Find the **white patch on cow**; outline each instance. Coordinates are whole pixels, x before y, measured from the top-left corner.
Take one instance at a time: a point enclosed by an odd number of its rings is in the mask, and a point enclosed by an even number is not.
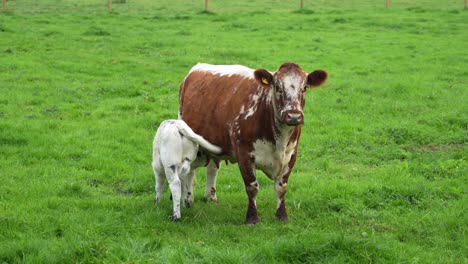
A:
[[[236,119],[238,119],[240,115],[241,115],[245,113],[245,107],[243,104],[239,113],[239,116],[236,117]]]
[[[193,67],[192,68],[189,73],[189,74],[195,71],[202,71],[211,73],[215,75],[226,76],[231,76],[236,75],[241,76],[245,78],[254,79],[254,70],[242,65],[214,65],[202,63],[199,63]]]
[[[288,172],[290,168],[288,164],[291,158],[294,153],[295,148],[297,144],[297,140],[288,144],[290,133],[286,133],[282,138],[278,138],[276,144],[260,139],[254,142],[254,150],[250,153],[255,159],[255,164],[257,168],[261,170],[271,179],[276,180],[278,179]]]
[[[249,97],[249,103],[246,115],[244,116],[244,120],[246,120],[256,112],[259,99],[261,95],[261,94],[258,93],[250,96]]]
[[[300,92],[302,94],[302,90],[305,84],[300,75],[294,74],[295,75],[290,75],[284,78],[283,81],[284,92],[286,93],[286,97],[292,100],[298,100]]]

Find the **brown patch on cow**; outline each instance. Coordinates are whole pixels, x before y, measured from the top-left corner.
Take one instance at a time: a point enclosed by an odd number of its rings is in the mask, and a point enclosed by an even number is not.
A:
[[[270,86],[273,82],[273,77],[271,73],[264,69],[258,69],[254,71],[254,76],[258,83],[262,85],[263,86]]]
[[[314,71],[308,75],[307,80],[308,85],[312,87],[316,87],[320,86],[325,83],[326,79],[327,81],[328,76],[327,72],[323,70],[316,70]]]
[[[287,62],[285,63],[284,63],[279,67],[278,72],[289,72],[294,71],[301,74],[302,70],[298,64],[291,62]]]

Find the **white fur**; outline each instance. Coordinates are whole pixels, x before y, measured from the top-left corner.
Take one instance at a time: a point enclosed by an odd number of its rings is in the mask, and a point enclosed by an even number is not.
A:
[[[214,65],[202,63],[199,63],[193,67],[192,68],[189,73],[189,74],[195,71],[203,71],[208,72],[222,76],[228,76],[237,75],[246,78],[254,79],[254,70],[242,65]]]
[[[296,142],[291,143],[282,145],[276,144],[276,146],[270,142],[259,139],[254,143],[254,149],[251,155],[255,157],[255,162],[256,168],[261,169],[270,179],[275,180],[279,178],[280,180],[289,169],[289,162],[296,146]]]
[[[298,141],[288,143],[290,133],[285,131],[284,136],[278,139],[276,145],[266,141],[259,139],[254,143],[254,149],[251,155],[255,157],[255,166],[260,169],[271,179],[275,181],[275,190],[277,198],[277,209],[280,205],[285,192],[286,194],[287,184],[282,181],[283,176],[290,170],[289,163],[296,147]]]
[[[197,156],[199,150],[199,146],[204,150],[216,154],[221,153],[221,149],[205,140],[204,138],[196,134],[183,120],[167,120],[162,122],[157,131],[153,143],[153,160],[152,164],[155,175],[156,183],[155,189],[156,191],[156,202],[159,202],[161,195],[164,190],[164,177],[169,183],[169,187],[171,191],[173,202],[173,213],[172,218],[174,221],[181,218],[180,209],[180,204],[181,194],[184,198],[184,205],[188,207],[193,203],[193,193],[192,186],[194,173],[194,169],[198,167],[205,166],[207,162],[207,158],[205,155]]]

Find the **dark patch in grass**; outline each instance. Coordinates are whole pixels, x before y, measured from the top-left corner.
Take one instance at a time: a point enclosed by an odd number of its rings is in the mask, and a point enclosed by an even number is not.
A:
[[[464,144],[450,144],[438,145],[434,145],[430,144],[432,145],[424,145],[416,146],[411,149],[414,151],[434,152],[438,152],[440,151],[444,152],[449,151],[456,149],[463,149],[467,146]]]
[[[216,16],[210,21],[215,22],[227,22],[228,20],[229,19],[223,16]]]
[[[199,13],[199,14],[206,15],[216,15],[216,13],[211,11],[204,10],[200,12]]]
[[[24,146],[28,144],[28,142],[26,139],[22,138],[12,137],[8,137],[4,135],[3,134],[0,138],[0,143],[1,145],[18,146]]]
[[[112,3],[117,4],[126,4],[127,2],[127,0],[112,0]]]
[[[183,15],[177,15],[172,18],[175,20],[185,20],[183,21],[191,20],[192,18],[191,16]]]
[[[343,18],[334,18],[336,19],[332,20],[332,23],[343,24],[348,23],[349,21],[349,19]]]
[[[57,106],[55,106],[47,108],[42,111],[43,114],[49,116],[53,116],[55,117],[59,115],[61,111],[60,110]]]
[[[5,26],[0,24],[0,32],[10,32],[10,30]]]
[[[308,9],[302,8],[304,9],[300,9],[292,12],[292,13],[299,14],[304,14],[306,15],[315,14],[315,11]]]
[[[55,237],[60,238],[64,236],[64,231],[60,228],[56,228],[58,229],[54,230],[54,233]]]
[[[92,187],[98,187],[101,183],[101,181],[97,179],[91,178],[89,178],[86,180],[88,185]]]
[[[97,27],[90,27],[84,34],[84,35],[91,36],[108,36],[112,35],[110,33],[106,31],[101,28]]]
[[[59,195],[63,197],[83,197],[87,196],[87,192],[86,191],[81,184],[75,183],[66,183],[63,187],[61,191],[59,191]]]
[[[415,13],[426,13],[427,11],[426,9],[419,7],[409,7],[411,8],[407,8],[407,10]]]
[[[180,31],[175,34],[183,36],[189,36],[193,34],[189,31],[183,30]]]
[[[456,10],[449,10],[448,13],[451,14],[460,14],[461,13],[460,10],[454,9]]]
[[[87,155],[84,153],[73,153],[69,155],[68,154],[69,159],[75,161],[79,161],[86,157]]]
[[[49,37],[55,35],[59,35],[63,33],[58,31],[53,31],[54,30],[50,31],[46,31],[42,33],[44,35],[42,36]]]
[[[155,15],[151,17],[146,17],[142,19],[148,20],[150,19],[153,20],[161,20],[165,18],[159,15]]]
[[[130,185],[122,189],[120,189],[120,188],[116,190],[116,194],[124,196],[132,196],[145,195],[153,192],[154,190],[151,183],[149,184],[145,181],[146,182],[142,182],[130,183]]]

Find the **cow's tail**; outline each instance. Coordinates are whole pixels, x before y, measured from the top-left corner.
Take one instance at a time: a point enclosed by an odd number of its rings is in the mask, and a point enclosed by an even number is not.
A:
[[[221,148],[217,146],[212,144],[206,140],[201,136],[195,133],[186,123],[181,120],[178,120],[182,122],[177,122],[177,124],[179,132],[191,140],[197,143],[204,149],[205,149],[210,152],[215,154],[219,154],[223,151],[222,150]]]

